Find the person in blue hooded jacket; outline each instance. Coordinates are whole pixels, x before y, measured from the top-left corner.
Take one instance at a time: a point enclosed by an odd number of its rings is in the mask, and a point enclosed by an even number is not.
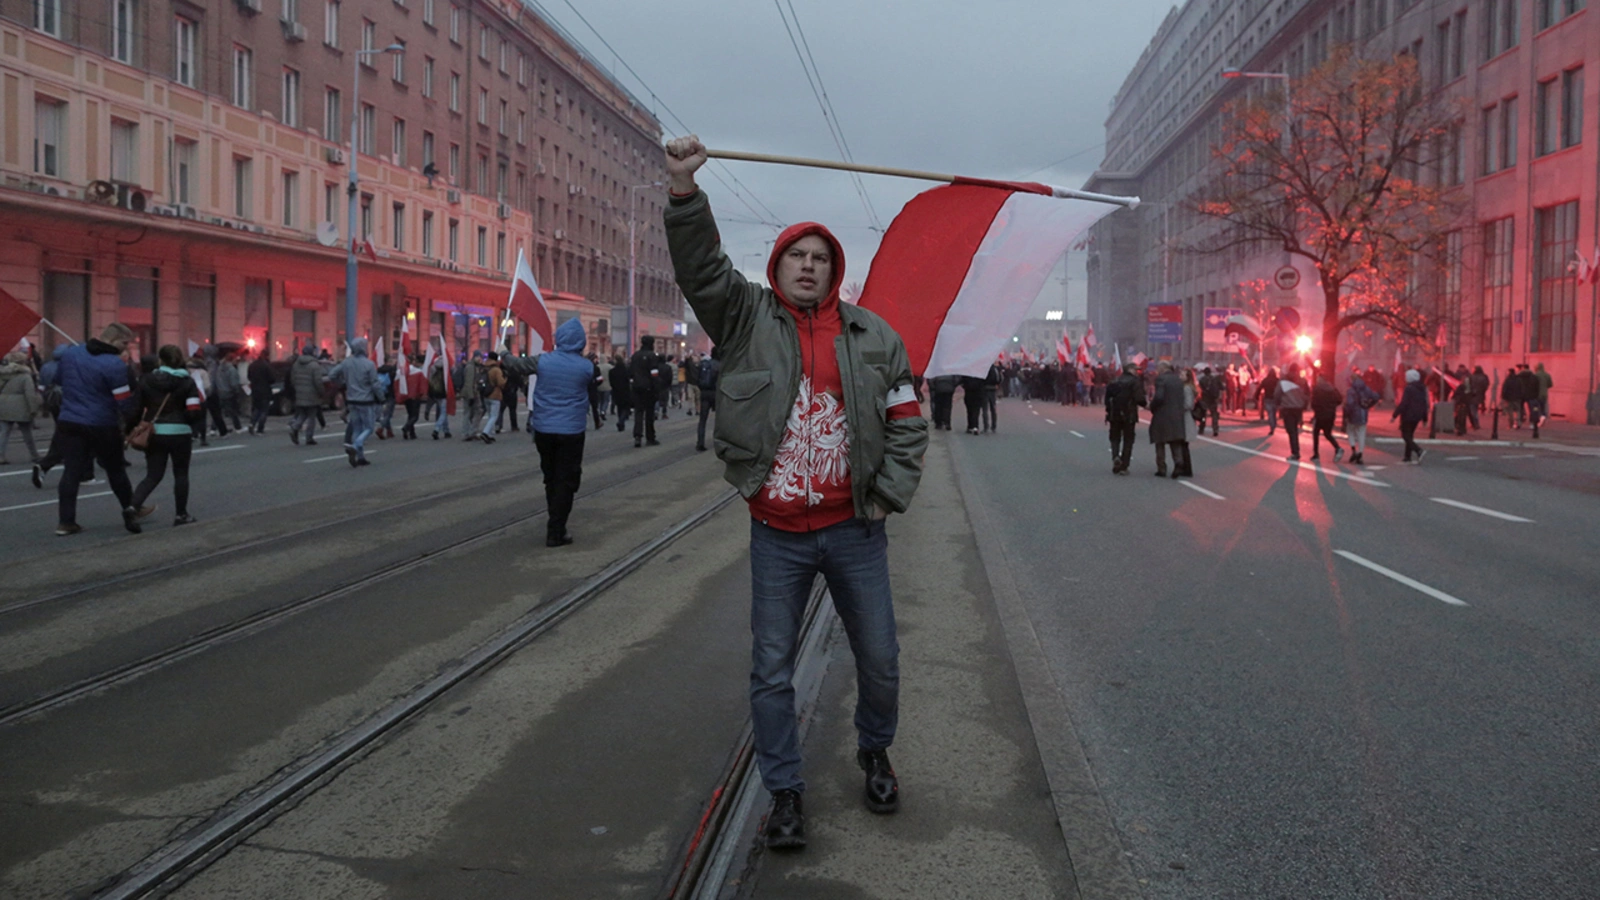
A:
[[[547,546],[555,547],[570,544],[573,540],[566,527],[581,477],[581,468],[590,403],[589,390],[596,373],[595,365],[582,355],[588,341],[580,319],[571,319],[561,325],[555,333],[555,348],[535,357],[504,358],[501,366],[524,376],[532,376],[530,423],[543,474],[547,501]]]
[[[125,324],[116,321],[107,325],[98,339],[70,348],[61,357],[56,375],[62,390],[62,406],[58,417],[57,432],[65,462],[64,473],[58,487],[58,536],[69,536],[84,530],[76,522],[78,486],[92,459],[101,465],[121,509],[131,504],[133,487],[126,471],[123,453],[123,418],[132,412],[133,398],[128,367],[122,356],[135,335]],[[136,520],[127,522],[128,531],[139,532]]]

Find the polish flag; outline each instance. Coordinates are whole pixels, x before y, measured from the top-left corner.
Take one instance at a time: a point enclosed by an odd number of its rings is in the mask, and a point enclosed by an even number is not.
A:
[[[1237,314],[1228,316],[1224,331],[1226,336],[1234,336],[1238,342],[1256,344],[1260,343],[1263,328],[1254,317],[1242,314]]]
[[[409,337],[410,331],[410,318],[403,315],[400,336],[400,352],[396,370],[396,383],[397,397],[409,397],[409,382],[412,368]]]
[[[958,178],[955,182],[923,192],[907,203],[888,229],[874,259],[859,305],[880,315],[904,338],[913,372],[929,377],[947,374],[983,376],[990,359],[1008,343],[1060,257],[1099,219],[1116,208],[1106,203],[1064,198],[1047,185]]]
[[[40,315],[5,291],[0,288],[0,349],[7,349],[17,345],[25,339],[24,335],[34,329],[42,319]]]
[[[537,355],[554,348],[553,331],[551,320],[545,301],[522,251],[519,250],[515,273],[507,306],[507,312],[531,326],[530,345],[527,350],[528,355]]]
[[[376,366],[381,367],[385,364],[385,360],[384,338],[380,336],[376,342],[374,351],[375,355],[374,362]]]
[[[1077,349],[1076,358],[1076,366],[1088,368],[1091,364],[1088,354],[1088,334],[1086,334],[1085,339],[1080,342]]]
[[[1095,336],[1092,324],[1090,324],[1087,329],[1085,336],[1082,343],[1086,345],[1090,349],[1094,349],[1098,346],[1098,342]]]
[[[1072,350],[1069,338],[1064,332],[1058,342],[1056,349],[1058,360],[1062,365],[1068,364],[1072,357]]]

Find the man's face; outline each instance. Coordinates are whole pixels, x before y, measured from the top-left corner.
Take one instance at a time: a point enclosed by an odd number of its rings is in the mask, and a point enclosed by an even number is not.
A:
[[[800,307],[815,306],[826,296],[832,282],[833,254],[831,245],[819,235],[806,235],[788,246],[779,258],[776,268],[776,278],[778,291],[791,302]]]

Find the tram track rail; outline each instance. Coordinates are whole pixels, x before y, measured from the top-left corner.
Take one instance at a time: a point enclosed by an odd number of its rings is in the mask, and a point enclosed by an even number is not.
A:
[[[358,762],[388,734],[423,714],[452,688],[510,658],[731,504],[738,494],[729,489],[557,597],[528,611],[489,639],[481,642],[455,662],[358,724],[323,741],[315,749],[237,796],[203,821],[144,857],[141,861],[101,883],[93,895],[98,900],[125,900],[162,895],[174,890],[227,854],[230,850]]]
[[[541,504],[535,509],[509,517],[438,546],[428,548],[406,558],[283,603],[273,605],[226,623],[198,632],[164,648],[4,707],[0,707],[0,727],[42,715],[84,698],[134,680],[236,640],[262,632],[293,617],[413,571],[440,558],[492,542],[547,515],[547,509]],[[613,491],[690,458],[686,452],[656,458],[657,464],[630,470],[603,480],[602,485],[580,492],[579,498],[589,498]],[[520,472],[512,477],[527,479],[527,473]],[[472,490],[482,490],[482,485],[473,485]]]

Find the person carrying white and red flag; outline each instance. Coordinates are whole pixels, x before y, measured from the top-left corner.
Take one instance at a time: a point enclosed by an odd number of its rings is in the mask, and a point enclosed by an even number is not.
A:
[[[870,810],[886,814],[898,809],[898,782],[886,752],[897,732],[899,670],[884,518],[908,508],[920,480],[929,431],[916,397],[906,345],[878,314],[838,299],[846,263],[838,240],[817,222],[792,225],[777,238],[767,270],[770,288],[748,282],[725,253],[708,200],[693,176],[709,157],[705,146],[692,135],[667,144],[670,201],[663,217],[676,280],[703,328],[722,354],[714,444],[728,480],[747,500],[751,515],[753,665],[750,683],[754,753],[764,786],[774,795],[764,834],[767,847],[797,849],[805,844],[799,745],[791,675],[800,622],[815,575],[825,574],[856,657],[858,765],[865,771],[865,801]],[[978,375],[984,373],[1000,345],[985,346]]]
[[[429,385],[429,397],[437,406],[432,434],[434,440],[438,440],[441,432],[446,439],[451,438],[450,420],[456,411],[455,387],[443,337],[437,335],[429,343],[423,366]]]

